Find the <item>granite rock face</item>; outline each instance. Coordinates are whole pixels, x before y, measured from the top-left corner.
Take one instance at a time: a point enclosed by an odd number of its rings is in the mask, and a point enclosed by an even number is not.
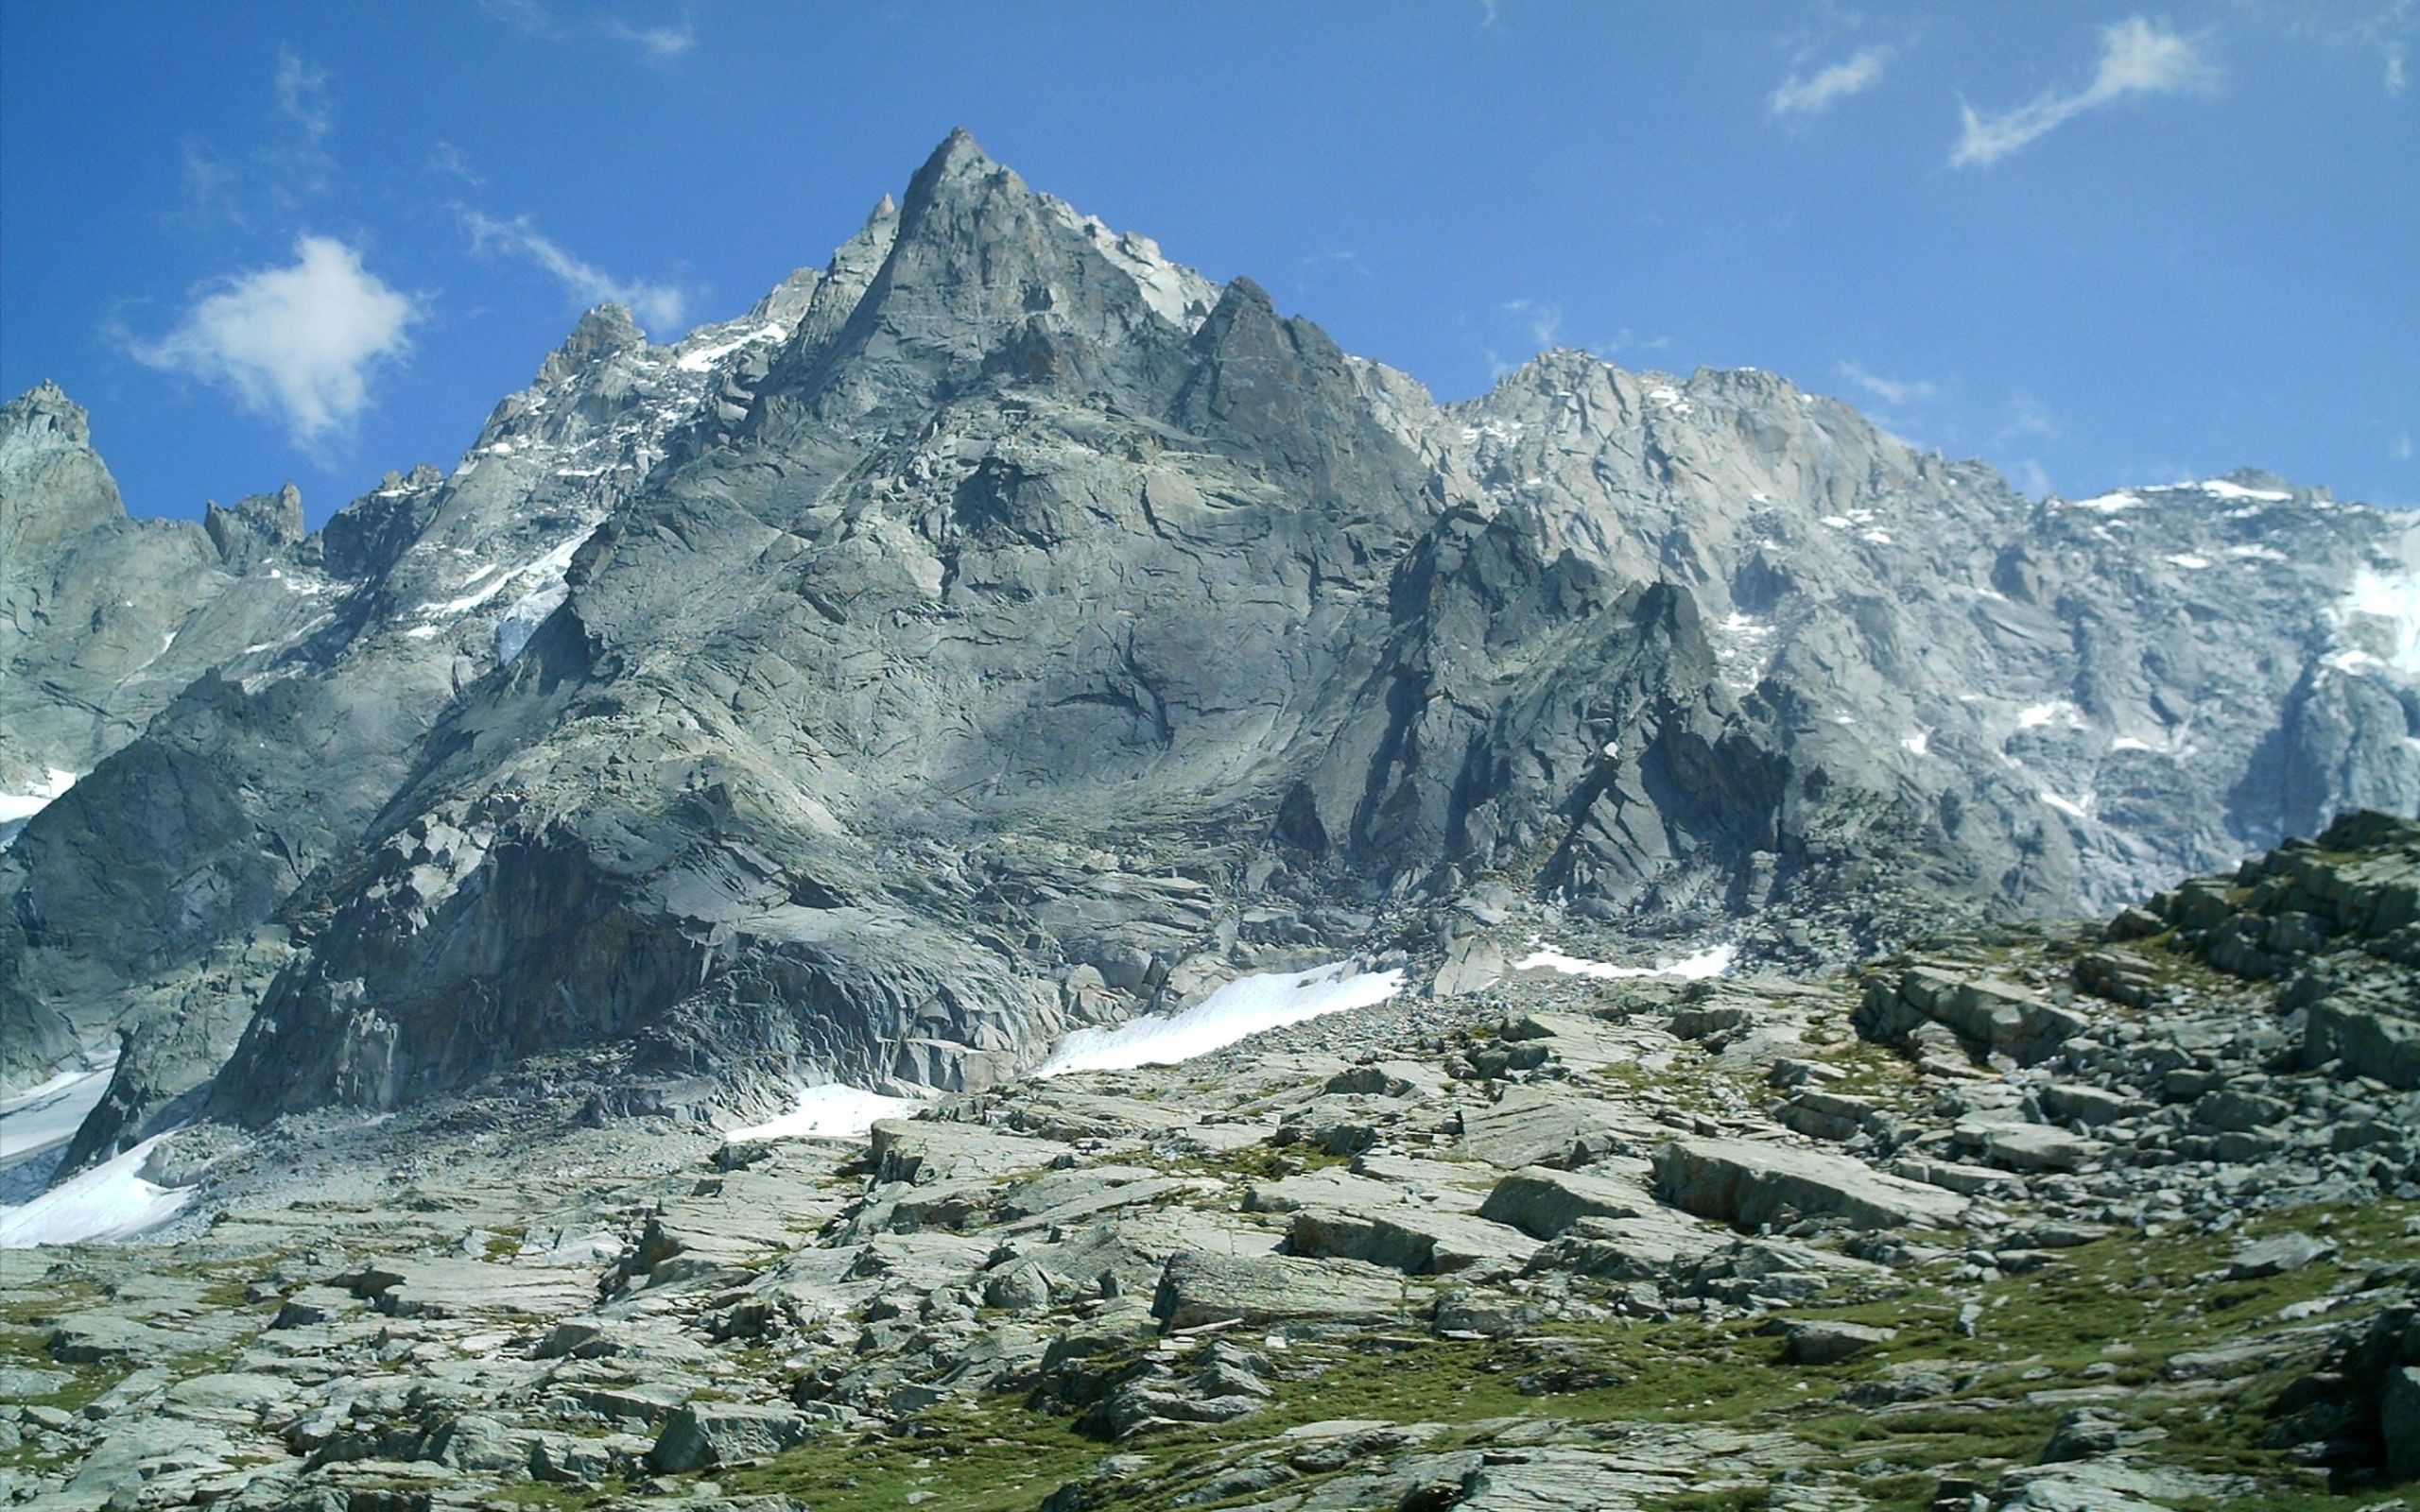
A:
[[[497,1080],[611,1116],[768,1109],[800,1080],[977,1090],[1030,1064],[1060,1030],[1178,1001],[1274,954],[1435,941],[1474,883],[1664,937],[1737,932],[1752,957],[1809,966],[1865,953],[1925,922],[2098,907],[2273,841],[2348,803],[2420,814],[2420,655],[2408,610],[2420,542],[2407,521],[2258,474],[2081,501],[2023,499],[1986,468],[1911,451],[1836,403],[1758,371],[1637,374],[1556,352],[1455,406],[1339,348],[1245,279],[1221,288],[1028,186],[959,132],[822,268],[799,271],[742,318],[656,346],[613,307],[591,312],[451,470],[400,473],[307,536],[289,490],[182,525],[128,521],[77,409],[50,387],[10,404],[0,432],[0,790],[46,795],[0,860],[0,1076],[12,1089],[117,1053],[115,1080],[71,1158],[86,1163],[201,1110],[246,1125],[324,1106],[381,1110]]]

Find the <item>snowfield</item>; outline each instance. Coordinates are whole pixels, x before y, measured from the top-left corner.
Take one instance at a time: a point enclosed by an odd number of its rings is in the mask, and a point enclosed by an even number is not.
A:
[[[926,1104],[924,1099],[888,1095],[836,1083],[805,1089],[793,1109],[764,1124],[728,1131],[725,1139],[736,1142],[808,1137],[845,1138],[863,1136],[880,1119],[910,1117]]]
[[[21,793],[0,793],[0,850],[6,850],[29,819],[73,786],[81,774],[50,767],[44,777]]]
[[[147,1140],[100,1165],[86,1170],[24,1204],[0,1208],[0,1249],[132,1237],[168,1222],[193,1195],[193,1189],[164,1187],[147,1177],[152,1153],[169,1134]]]
[[[1703,979],[1725,975],[1737,958],[1736,946],[1719,945],[1687,956],[1652,967],[1630,967],[1575,957],[1543,946],[1513,964],[1515,970],[1551,970],[1564,974],[1609,980],[1667,976],[1689,979]]]
[[[1122,1070],[1179,1062],[1203,1056],[1256,1033],[1337,1012],[1373,1005],[1394,996],[1406,984],[1403,971],[1355,974],[1350,963],[1338,963],[1301,972],[1251,974],[1228,983],[1192,1005],[1167,1014],[1145,1015],[1119,1025],[1078,1030],[1062,1037],[1035,1075],[1053,1076],[1089,1070]]]

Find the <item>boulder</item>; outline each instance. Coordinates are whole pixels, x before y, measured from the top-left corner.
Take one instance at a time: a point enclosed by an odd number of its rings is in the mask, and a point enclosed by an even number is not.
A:
[[[2329,997],[2309,1005],[2299,1059],[2306,1067],[2340,1062],[2347,1074],[2367,1076],[2401,1089],[2420,1088],[2420,1020],[2394,1016],[2342,998]]]
[[[648,1465],[660,1473],[674,1474],[769,1456],[804,1442],[814,1432],[811,1419],[789,1408],[752,1404],[691,1400],[670,1414],[647,1457]]]
[[[1256,1325],[1291,1320],[1368,1324],[1396,1320],[1411,1310],[1403,1274],[1352,1260],[1322,1260],[1275,1255],[1232,1257],[1200,1251],[1184,1251],[1168,1258],[1152,1301],[1152,1315],[1169,1329],[1180,1330],[1230,1320]]]
[[[1827,1320],[1793,1320],[1784,1325],[1784,1357],[1789,1363],[1806,1366],[1825,1366],[1837,1364],[1889,1342],[1896,1336],[1894,1330]]]
[[[1293,1255],[1313,1258],[1344,1258],[1420,1275],[1464,1271],[1512,1269],[1526,1262],[1538,1247],[1537,1241],[1516,1228],[1466,1214],[1398,1204],[1383,1208],[1348,1211],[1308,1208],[1294,1211],[1288,1246]]]
[[[1590,1170],[1573,1172],[1535,1166],[1519,1170],[1498,1180],[1479,1211],[1479,1217],[1512,1227],[1542,1240],[1556,1238],[1583,1217],[1634,1218],[1653,1210],[1653,1200],[1644,1184]]]
[[[1683,1139],[1667,1143],[1654,1158],[1656,1191],[1664,1199],[1698,1215],[1750,1228],[1781,1219],[1785,1214],[1840,1217],[1859,1229],[1940,1225],[1956,1221],[1966,1210],[1965,1200],[1943,1189],[1883,1174],[1852,1158],[1769,1143],[1722,1139]]]

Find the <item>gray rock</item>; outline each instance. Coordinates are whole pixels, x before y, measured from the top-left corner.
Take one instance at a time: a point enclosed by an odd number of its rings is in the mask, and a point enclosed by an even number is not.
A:
[[[2389,1481],[2403,1482],[2420,1479],[2420,1364],[2404,1364],[2389,1371],[2380,1393],[2379,1429],[2386,1448],[2386,1469]]]
[[[648,1455],[648,1464],[660,1473],[676,1474],[768,1456],[804,1442],[816,1431],[809,1418],[792,1409],[735,1402],[704,1402],[690,1400],[669,1416]]]
[[[1653,1165],[1659,1195],[1700,1216],[1751,1228],[1789,1214],[1841,1217],[1858,1228],[1876,1228],[1952,1223],[1965,1211],[1966,1201],[1942,1189],[1881,1173],[1846,1157],[1742,1140],[1675,1140],[1657,1152]]]
[[[2255,1280],[2293,1271],[2337,1254],[2337,1244],[2307,1234],[2289,1232],[2248,1243],[2229,1255],[2225,1278],[2230,1280]]]
[[[1250,1324],[1297,1321],[1373,1324],[1397,1320],[1412,1311],[1415,1293],[1400,1272],[1349,1260],[1314,1260],[1273,1255],[1231,1257],[1197,1251],[1183,1251],[1169,1257],[1152,1300],[1151,1314],[1167,1328],[1180,1330],[1233,1320]]]
[[[1791,1364],[1821,1366],[1840,1363],[1890,1342],[1897,1335],[1893,1330],[1826,1320],[1791,1320],[1783,1327],[1785,1358]]]
[[[1288,1231],[1290,1253],[1314,1258],[1346,1258],[1418,1275],[1516,1269],[1536,1251],[1537,1243],[1519,1228],[1448,1211],[1425,1210],[1398,1203],[1391,1207],[1344,1211],[1305,1208],[1295,1211]]]
[[[1557,1237],[1583,1218],[1637,1218],[1652,1211],[1653,1199],[1643,1181],[1634,1181],[1592,1169],[1569,1172],[1531,1166],[1512,1173],[1495,1183],[1479,1211],[1479,1217],[1511,1226],[1542,1240]]]

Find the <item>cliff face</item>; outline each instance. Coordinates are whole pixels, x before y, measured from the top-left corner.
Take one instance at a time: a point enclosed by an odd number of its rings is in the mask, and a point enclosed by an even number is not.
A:
[[[593,312],[449,472],[399,475],[305,539],[289,498],[251,500],[199,526],[130,524],[64,397],[38,390],[0,419],[1,784],[80,774],[0,859],[0,1073],[19,1086],[125,1036],[116,1083],[78,1149],[97,1157],[201,1106],[246,1123],[327,1104],[386,1108],[543,1057],[576,1055],[614,1099],[763,1103],[797,1075],[977,1088],[1028,1061],[1058,1030],[1197,988],[1269,949],[1433,940],[1443,907],[1482,878],[1542,891],[1575,914],[1667,936],[1731,931],[1769,959],[1838,960],[1928,919],[2095,908],[2237,856],[2349,804],[2420,813],[2420,536],[2398,518],[2256,474],[2078,502],[2024,500],[1986,468],[1910,452],[1841,405],[1762,373],[1635,374],[1558,352],[1454,407],[1337,347],[1244,280],[1221,289],[1028,187],[959,134],[821,270],[797,273],[743,318],[654,347],[616,310]]]

